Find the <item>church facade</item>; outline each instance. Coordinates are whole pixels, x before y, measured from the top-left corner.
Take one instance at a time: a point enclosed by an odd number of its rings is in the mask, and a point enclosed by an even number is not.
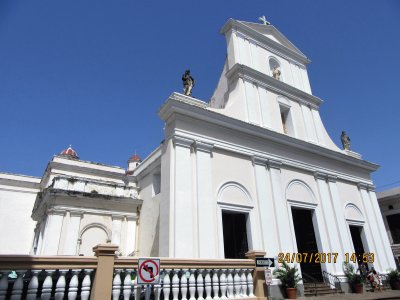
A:
[[[158,115],[165,123],[164,131],[165,137],[161,145],[142,161],[136,155],[130,159],[128,170],[81,160],[70,147],[49,162],[42,178],[0,174],[0,200],[3,228],[8,228],[9,236],[3,236],[0,253],[51,255],[91,255],[91,247],[100,242],[110,242],[119,245],[121,255],[191,258],[242,258],[248,250],[265,250],[267,256],[299,265],[302,273],[321,279],[323,272],[343,276],[342,262],[366,263],[381,273],[396,267],[370,176],[379,166],[362,159],[358,153],[338,148],[325,130],[319,111],[322,100],[312,94],[307,72],[308,58],[272,25],[258,24],[229,19],[221,30],[227,41],[227,56],[221,76],[211,100],[205,101],[174,92],[160,108]],[[13,236],[13,225],[21,221],[21,236]],[[314,253],[314,258],[306,262],[303,253]]]

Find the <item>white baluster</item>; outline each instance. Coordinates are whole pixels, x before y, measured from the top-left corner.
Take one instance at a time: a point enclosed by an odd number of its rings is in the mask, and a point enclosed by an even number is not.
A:
[[[55,295],[55,299],[58,300],[62,300],[64,297],[66,285],[66,283],[65,274],[69,271],[67,270],[59,270],[59,277],[56,284]]]
[[[239,271],[240,270],[236,269],[234,271],[233,281],[234,293],[234,297],[237,298],[238,298],[241,292],[240,280],[239,273],[238,275]]]
[[[206,274],[204,280],[205,289],[206,295],[206,300],[210,300],[212,299],[211,294],[211,283],[210,270],[208,269],[205,270]]]
[[[218,274],[218,270],[215,269],[213,270],[212,283],[214,298],[212,299],[217,300],[219,299],[219,283]]]
[[[182,269],[181,272],[180,284],[181,290],[181,296],[182,296],[181,300],[187,300],[188,281],[188,279],[186,275],[187,269]]]
[[[125,275],[124,281],[123,284],[123,294],[124,300],[129,300],[131,293],[132,288],[131,271],[133,270],[126,270]]]
[[[37,292],[39,285],[38,276],[39,270],[32,270],[31,273],[31,279],[28,286],[27,295],[27,300],[36,300],[37,298]]]
[[[227,299],[226,294],[227,288],[227,284],[226,269],[222,269],[221,271],[220,278],[220,285],[221,295],[221,299]]]
[[[203,271],[202,269],[198,269],[197,282],[198,300],[204,300],[203,296],[204,294],[204,286]]]
[[[226,272],[228,272],[227,281],[227,297],[230,298],[234,298],[234,290],[233,285],[234,285],[232,273],[234,271],[230,269]]]
[[[120,274],[121,270],[117,269],[115,271],[115,275],[113,280],[112,291],[112,299],[114,300],[118,300],[120,295],[121,289],[121,279]]]
[[[178,271],[177,271],[173,269],[172,271],[173,275],[172,280],[172,290],[173,300],[178,300],[179,288],[179,282]]]
[[[240,270],[241,274],[240,277],[241,287],[241,291],[240,296],[245,298],[248,297],[247,290],[247,286],[246,273],[245,275],[246,269],[242,269]]]
[[[17,278],[15,282],[14,283],[12,291],[11,300],[17,300],[21,299],[23,288],[23,276],[26,271],[27,270],[18,270],[16,272],[17,274]]]
[[[196,282],[194,274],[194,270],[192,269],[191,269],[188,271],[190,272],[189,283],[189,291],[190,299],[188,300],[196,300],[195,298],[196,286]]]
[[[137,275],[135,272],[136,277],[133,281],[132,279],[133,292],[132,292],[134,296],[135,300],[136,300],[140,299],[140,295],[138,296],[137,292],[138,294],[137,287],[138,287],[137,282]]]
[[[47,275],[43,283],[41,297],[42,300],[49,300],[51,296],[53,282],[52,281],[52,275],[55,270],[46,270]]]
[[[75,269],[73,270],[72,271],[72,276],[69,284],[68,295],[68,300],[75,300],[77,296],[79,282],[78,281],[78,275],[80,271],[81,270]]]
[[[93,271],[93,269],[85,269],[84,272],[85,276],[82,282],[81,293],[81,300],[88,300],[90,296],[91,280],[90,276]]]
[[[169,300],[169,297],[171,288],[170,284],[171,285],[170,277],[169,272],[170,274],[170,269],[164,269],[164,272],[165,274],[163,278],[163,288],[164,300]]]
[[[253,278],[252,274],[253,270],[251,269],[248,270],[247,278],[247,282],[249,294],[249,297],[255,297],[254,292],[253,282]]]
[[[156,300],[160,300],[161,288],[162,277],[160,273],[159,277],[160,277],[159,283],[155,284],[154,287],[154,299]]]
[[[1,273],[2,276],[0,282],[0,300],[4,300],[7,292],[8,286],[8,277],[9,271],[2,270]]]

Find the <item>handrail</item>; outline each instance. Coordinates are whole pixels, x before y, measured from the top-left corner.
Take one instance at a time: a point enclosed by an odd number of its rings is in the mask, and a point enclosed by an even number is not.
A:
[[[304,272],[302,272],[301,275],[302,275],[303,283],[311,283],[315,286],[314,287],[315,296],[317,296],[317,285],[318,281],[315,278],[308,274]],[[305,279],[307,280],[304,280]],[[308,281],[309,280],[311,281]]]
[[[255,269],[255,265],[254,260],[250,259],[185,259],[167,258],[161,257],[160,262],[163,269],[238,269],[242,268],[251,269]],[[138,262],[138,258],[130,257],[116,257],[115,260],[114,268],[134,268]]]
[[[332,274],[325,271],[323,271],[323,276],[324,282],[328,284],[333,287],[336,291],[336,292],[341,291],[342,291],[340,283],[340,278],[339,280],[338,276]],[[333,284],[332,282],[333,280]]]
[[[20,255],[0,255],[0,269],[21,270],[34,269],[38,270],[47,269],[97,269],[97,257],[69,256],[42,256]]]

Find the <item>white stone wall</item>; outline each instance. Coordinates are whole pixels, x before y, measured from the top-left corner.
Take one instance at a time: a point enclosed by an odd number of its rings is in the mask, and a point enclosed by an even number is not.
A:
[[[2,233],[0,236],[0,254],[29,254],[31,250],[33,241],[36,222],[31,219],[32,210],[38,190],[40,179],[36,178],[0,173],[0,226]]]

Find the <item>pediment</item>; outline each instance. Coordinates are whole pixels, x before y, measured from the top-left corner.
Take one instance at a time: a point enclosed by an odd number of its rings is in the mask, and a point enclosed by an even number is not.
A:
[[[261,24],[242,21],[237,21],[240,23],[247,27],[248,27],[257,32],[261,34],[267,38],[281,45],[302,56],[306,57],[296,46],[279,31],[272,25],[267,25]]]

